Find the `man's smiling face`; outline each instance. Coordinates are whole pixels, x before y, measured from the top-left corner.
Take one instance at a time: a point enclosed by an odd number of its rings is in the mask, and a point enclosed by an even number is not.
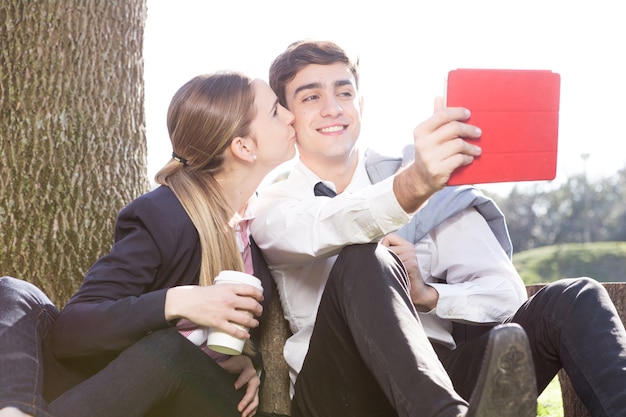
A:
[[[295,116],[294,126],[297,134],[297,142],[301,158],[305,161],[333,158],[338,158],[342,159],[351,154],[359,134],[361,126],[361,103],[356,86],[354,76],[343,62],[329,65],[310,64],[299,71],[292,81],[287,84],[285,91],[287,106]]]

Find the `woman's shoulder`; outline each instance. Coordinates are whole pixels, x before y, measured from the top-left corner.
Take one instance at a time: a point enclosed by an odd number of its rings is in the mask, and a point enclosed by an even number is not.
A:
[[[133,202],[146,200],[149,201],[155,201],[163,203],[168,201],[177,202],[178,204],[178,200],[173,191],[167,186],[159,185],[148,192],[136,198]]]
[[[151,206],[158,208],[169,209],[183,208],[179,201],[171,189],[166,186],[158,186],[152,190],[136,198],[127,205],[123,210],[134,209],[139,208],[137,207],[147,208]]]
[[[165,186],[159,186],[151,191],[138,197],[121,210],[118,217],[118,221],[130,218],[135,219],[139,219],[143,222],[159,224],[163,226],[167,224],[173,225],[180,223],[191,223],[190,219],[181,203],[170,188]]]

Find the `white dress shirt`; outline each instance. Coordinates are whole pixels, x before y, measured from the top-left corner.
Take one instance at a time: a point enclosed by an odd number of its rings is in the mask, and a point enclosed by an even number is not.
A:
[[[415,244],[419,268],[423,279],[438,291],[439,299],[436,308],[428,313],[419,314],[427,335],[432,340],[454,348],[455,344],[451,334],[452,321],[475,323],[500,323],[515,312],[527,298],[527,293],[523,282],[508,256],[496,239],[484,218],[473,208],[469,208],[456,215],[449,218],[433,229],[430,233]]]
[[[351,182],[344,192],[334,198],[314,196],[313,189],[320,178],[299,161],[287,179],[267,187],[260,192],[255,218],[251,224],[251,234],[263,252],[276,282],[285,316],[293,333],[284,346],[284,356],[290,368],[292,387],[306,355],[320,300],[330,271],[341,248],[347,245],[377,241],[410,221],[411,215],[403,211],[394,194],[392,177],[372,185],[366,171],[362,154]],[[499,322],[516,310],[526,297],[525,287],[518,274],[481,215],[471,208],[465,214],[449,219],[415,245],[422,276],[440,293],[439,305],[433,311],[422,315],[427,335],[454,348],[454,342],[450,334],[451,319],[481,322]],[[334,189],[334,184],[325,181],[326,185]],[[446,280],[448,284],[438,284],[439,280]]]

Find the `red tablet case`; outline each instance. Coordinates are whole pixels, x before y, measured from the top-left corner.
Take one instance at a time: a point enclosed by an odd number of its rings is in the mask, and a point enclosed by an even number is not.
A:
[[[481,127],[482,135],[476,142],[482,149],[482,154],[469,165],[454,170],[447,185],[543,180],[553,180],[556,175],[556,167],[558,136],[558,124],[560,93],[560,74],[547,70],[458,69],[449,72],[446,91],[446,106],[451,107],[466,107],[472,112],[468,123]]]

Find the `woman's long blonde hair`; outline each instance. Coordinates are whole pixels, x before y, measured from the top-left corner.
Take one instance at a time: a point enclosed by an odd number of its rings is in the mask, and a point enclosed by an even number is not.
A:
[[[168,111],[167,124],[174,157],[156,175],[155,182],[169,187],[184,207],[198,232],[202,250],[202,256],[199,285],[211,285],[215,276],[221,271],[226,269],[244,271],[242,257],[237,245],[232,222],[235,212],[226,201],[219,185],[213,177],[223,169],[224,153],[235,137],[246,137],[250,132],[250,126],[255,114],[254,105],[254,92],[250,78],[235,72],[222,72],[214,74],[198,76],[189,81],[177,91],[172,100]]]

